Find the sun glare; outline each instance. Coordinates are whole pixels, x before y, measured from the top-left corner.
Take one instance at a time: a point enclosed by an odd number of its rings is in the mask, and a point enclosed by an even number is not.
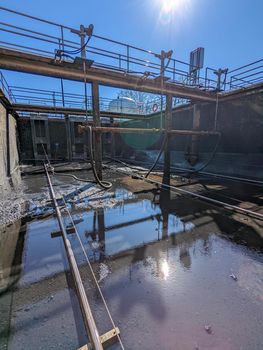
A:
[[[177,9],[180,5],[181,0],[161,0],[162,4],[162,10],[167,13],[173,12],[173,11]]]

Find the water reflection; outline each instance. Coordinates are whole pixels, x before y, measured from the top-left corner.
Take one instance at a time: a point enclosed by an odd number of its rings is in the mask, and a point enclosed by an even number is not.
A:
[[[169,210],[169,206],[158,204],[156,200],[154,205],[150,199],[136,200],[134,199],[114,208],[108,209],[100,208],[97,210],[83,214],[84,222],[78,225],[79,231],[84,232],[85,238],[92,249],[89,253],[93,254],[93,259],[101,261],[106,257],[114,256],[133,249],[137,250],[134,256],[134,260],[143,260],[145,257],[145,246],[152,243],[162,240],[164,241],[179,233],[192,230],[195,226],[191,222],[182,220],[173,210]]]
[[[163,275],[164,280],[166,280],[168,278],[169,274],[169,266],[167,261],[165,260],[161,262],[161,271]]]

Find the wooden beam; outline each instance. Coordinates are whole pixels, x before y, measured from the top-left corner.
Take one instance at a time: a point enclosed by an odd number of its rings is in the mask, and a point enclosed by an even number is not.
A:
[[[102,85],[135,90],[158,94],[171,94],[172,96],[179,97],[201,101],[216,101],[215,92],[205,91],[195,87],[185,86],[167,81],[165,81],[162,87],[161,81],[155,79],[149,78],[142,79],[142,77],[134,74],[129,74],[111,69],[109,69],[94,66],[86,70],[86,80],[91,83],[96,82]],[[12,49],[0,48],[0,68],[3,69],[59,78],[78,81],[84,81],[84,76],[82,64],[67,62],[60,62],[50,58],[34,54],[21,52]]]

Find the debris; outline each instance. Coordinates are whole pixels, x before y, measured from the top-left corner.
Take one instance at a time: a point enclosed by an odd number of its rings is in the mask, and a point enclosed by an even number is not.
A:
[[[205,325],[205,327],[204,327],[206,332],[209,334],[212,334],[212,329],[211,325]]]
[[[105,264],[101,263],[99,267],[100,269],[99,273],[100,277],[99,281],[97,282],[101,282],[104,279],[110,274],[110,270],[108,266]]]
[[[54,299],[54,296],[52,294],[50,297],[49,295],[48,302],[49,302]]]
[[[232,273],[230,276],[233,280],[237,281],[238,280],[237,276]]]

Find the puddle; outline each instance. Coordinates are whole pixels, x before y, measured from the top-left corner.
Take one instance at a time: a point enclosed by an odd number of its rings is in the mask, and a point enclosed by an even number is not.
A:
[[[116,181],[112,190],[104,192],[89,187],[78,197],[74,196],[68,201],[74,220],[114,319],[120,330],[125,349],[182,350],[204,349],[215,350],[263,350],[262,326],[263,322],[263,258],[262,240],[253,227],[237,221],[206,204],[180,197],[163,200],[162,193],[146,189],[137,196]],[[5,331],[11,321],[11,332],[7,349],[75,349],[85,344],[86,338],[80,312],[74,291],[72,277],[66,272],[68,267],[62,239],[57,236],[58,226],[56,218],[51,216],[22,224],[25,235],[21,248],[20,271],[14,289],[0,297],[0,308],[3,309],[4,297],[9,296],[9,311],[3,312],[6,322]],[[100,333],[110,329],[105,310],[95,288],[75,234],[71,233],[68,237],[72,245]],[[45,179],[41,178],[29,192],[33,201],[40,201],[38,206],[45,210],[46,196],[41,200],[41,193],[46,193]],[[57,181],[55,189],[68,195],[76,189],[75,182]],[[70,222],[63,212],[65,225],[69,227]],[[114,205],[108,205],[108,201],[115,199]],[[98,208],[94,211],[91,203]]]

